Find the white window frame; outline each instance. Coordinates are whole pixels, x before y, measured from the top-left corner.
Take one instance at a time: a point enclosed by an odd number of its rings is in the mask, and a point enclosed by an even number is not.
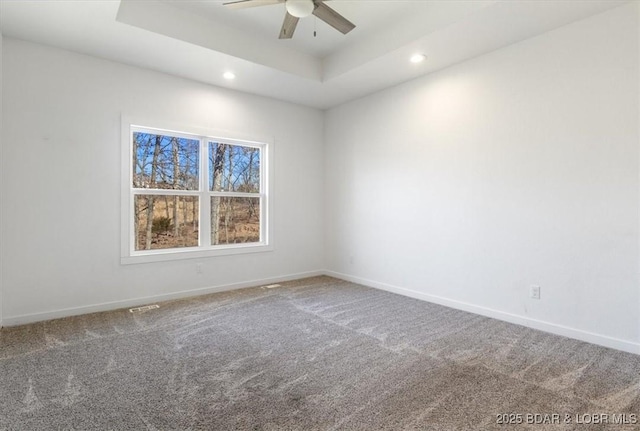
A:
[[[231,134],[217,132],[213,130],[182,127],[160,127],[149,122],[135,122],[123,116],[122,123],[122,157],[121,236],[121,264],[145,263],[251,253],[272,251],[272,210],[271,199],[273,173],[271,169],[272,145],[263,139],[257,140],[242,136],[224,137]],[[199,141],[199,189],[194,191],[188,190],[144,189],[133,188],[133,170],[132,157],[134,132],[142,132],[190,139]],[[194,196],[199,198],[199,246],[149,250],[135,250],[135,232],[133,211],[135,195],[151,195]],[[260,149],[260,193],[209,192],[208,179],[209,163],[208,154],[210,142],[251,147]],[[260,241],[255,243],[211,245],[210,205],[212,196],[229,197],[260,197]]]

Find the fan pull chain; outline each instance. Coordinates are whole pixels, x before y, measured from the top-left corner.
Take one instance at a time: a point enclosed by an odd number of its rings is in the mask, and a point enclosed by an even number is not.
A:
[[[317,35],[316,29],[317,21],[317,17],[314,16],[314,33],[313,31],[314,39]]]

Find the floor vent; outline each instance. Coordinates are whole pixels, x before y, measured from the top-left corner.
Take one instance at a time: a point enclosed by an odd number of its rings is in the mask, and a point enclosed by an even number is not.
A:
[[[138,307],[133,308],[129,309],[129,312],[132,313],[140,313],[160,308],[159,305],[153,304],[155,305],[149,305]]]
[[[270,285],[264,286],[264,288],[269,289],[280,287],[282,286],[279,284],[272,284]]]

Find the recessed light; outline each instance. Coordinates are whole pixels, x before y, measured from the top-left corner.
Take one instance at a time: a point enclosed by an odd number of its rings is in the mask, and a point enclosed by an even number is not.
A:
[[[422,62],[426,59],[426,55],[422,54],[414,54],[410,59],[411,62],[414,63],[418,63]]]
[[[234,73],[228,71],[223,74],[223,77],[228,80],[232,80],[236,77]]]

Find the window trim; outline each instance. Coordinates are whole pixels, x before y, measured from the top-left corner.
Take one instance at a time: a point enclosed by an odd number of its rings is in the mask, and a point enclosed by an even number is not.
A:
[[[120,263],[124,265],[243,254],[273,251],[272,221],[273,205],[273,139],[249,137],[240,134],[203,128],[178,126],[162,121],[136,121],[123,115],[121,121],[121,250]],[[261,163],[260,192],[250,194],[260,198],[260,242],[256,243],[229,244],[152,250],[134,250],[135,221],[132,214],[135,195],[146,194],[155,194],[189,196],[197,196],[200,202],[199,207],[200,221],[199,240],[200,244],[207,234],[210,238],[210,229],[208,215],[204,220],[202,214],[208,214],[211,196],[235,197],[233,196],[248,197],[249,194],[230,192],[217,192],[209,191],[208,182],[208,150],[210,142],[261,148]],[[152,133],[163,133],[200,141],[199,180],[199,190],[134,189],[132,184],[133,168],[131,161],[133,146],[132,138],[134,130]],[[202,152],[203,147],[207,149],[207,153]],[[160,122],[165,126],[157,126]]]

